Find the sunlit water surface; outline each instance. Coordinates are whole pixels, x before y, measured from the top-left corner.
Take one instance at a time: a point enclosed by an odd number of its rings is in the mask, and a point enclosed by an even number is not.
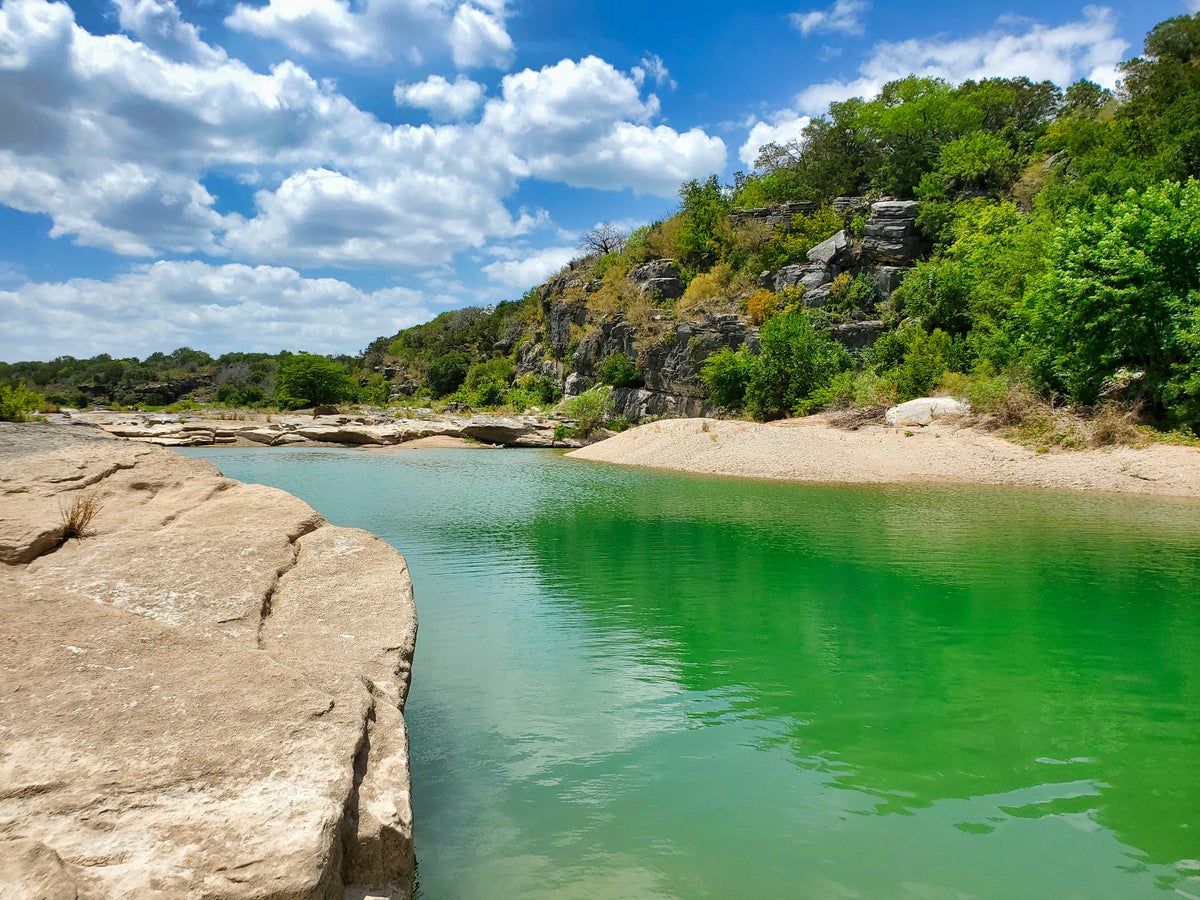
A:
[[[304,498],[333,523],[367,528],[395,545],[409,560],[421,619],[414,682],[409,702],[420,891],[425,898],[549,897],[1114,898],[1200,895],[1200,505],[1189,502],[982,488],[802,486],[675,476],[573,462],[549,451],[430,451],[276,450],[194,451],[234,478],[275,485]]]

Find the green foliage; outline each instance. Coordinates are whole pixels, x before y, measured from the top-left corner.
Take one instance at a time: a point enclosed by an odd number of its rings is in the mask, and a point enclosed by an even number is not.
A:
[[[701,369],[701,378],[708,389],[710,401],[720,407],[731,410],[740,410],[744,406],[747,386],[756,360],[747,347],[743,345],[735,351],[726,347],[711,355],[704,362]]]
[[[675,239],[675,249],[677,257],[684,266],[692,270],[706,269],[719,260],[731,242],[732,232],[728,214],[729,202],[723,192],[716,176],[712,175],[702,184],[695,180],[685,183],[680,189],[682,226]]]
[[[622,352],[616,352],[605,357],[598,366],[597,373],[600,382],[618,388],[625,388],[640,387],[644,382],[633,361],[628,355]]]
[[[1169,181],[1115,202],[1101,197],[1093,210],[1073,212],[1049,248],[1049,270],[1027,299],[1025,337],[1039,383],[1088,405],[1095,401],[1106,381],[1120,370],[1144,371],[1152,401],[1174,420],[1194,428],[1200,425],[1196,412],[1196,342],[1200,287],[1200,183],[1193,180],[1183,185]]]
[[[876,371],[895,384],[898,398],[902,401],[928,395],[951,365],[954,348],[951,336],[938,328],[928,333],[919,325],[912,325],[883,335],[874,347]]]
[[[19,422],[28,421],[32,415],[38,411],[45,402],[44,398],[32,391],[22,384],[11,386],[0,384],[0,421]]]
[[[1016,179],[1019,171],[1018,157],[1009,145],[996,135],[976,130],[943,146],[940,151],[936,168],[922,176],[915,194],[922,199],[947,199],[958,195],[997,194],[1009,188]]]
[[[811,214],[798,214],[794,216],[789,229],[778,231],[760,250],[751,267],[753,271],[773,270],[792,263],[806,262],[808,251],[843,228],[843,217],[830,206],[824,204]]]
[[[785,416],[813,391],[825,385],[839,372],[849,368],[852,360],[844,347],[816,329],[804,311],[793,309],[775,315],[763,325],[760,337],[760,354],[752,368],[746,390],[746,409],[755,419],[766,420]]]
[[[366,383],[359,386],[358,393],[359,402],[381,407],[388,404],[390,397],[390,384],[381,373],[373,373],[366,378]]]
[[[565,401],[563,405],[563,412],[569,418],[575,421],[574,436],[581,438],[587,438],[596,432],[604,423],[611,413],[610,397],[608,391],[602,388],[593,388]]]
[[[471,356],[464,350],[451,350],[431,360],[425,370],[425,382],[434,397],[443,397],[457,390],[465,379],[471,363]]]
[[[356,386],[343,367],[329,358],[309,353],[301,353],[282,357],[276,376],[276,390],[280,405],[295,408],[312,405],[331,404],[353,398],[356,392]]]
[[[465,385],[469,391],[477,391],[488,384],[496,384],[506,389],[516,374],[510,360],[500,357],[475,363],[470,368],[466,376]]]
[[[517,378],[515,389],[528,393],[535,402],[529,405],[547,406],[556,402],[561,397],[561,392],[553,380],[546,376],[528,373]]]

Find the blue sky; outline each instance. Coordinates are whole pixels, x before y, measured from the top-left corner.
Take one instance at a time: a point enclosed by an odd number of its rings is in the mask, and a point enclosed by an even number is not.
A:
[[[872,95],[885,81],[916,72],[950,79],[1024,75],[1065,85],[1083,76],[1113,86],[1116,63],[1139,52],[1145,32],[1160,20],[1200,9],[1200,0],[1160,0],[1105,6],[1048,0],[989,3],[835,0],[831,3],[589,2],[552,4],[518,0],[104,0],[68,3],[2,0],[0,21],[0,360],[145,354],[186,345],[217,353],[233,350],[356,352],[373,339],[455,307],[514,299],[572,258],[580,232],[602,221],[631,227],[672,213],[680,181],[752,169],[757,145],[791,137],[832,99]]]

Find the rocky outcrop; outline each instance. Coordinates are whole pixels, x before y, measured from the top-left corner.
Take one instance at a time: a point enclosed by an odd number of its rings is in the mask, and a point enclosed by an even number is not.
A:
[[[645,383],[643,387],[615,389],[612,394],[614,415],[636,420],[649,416],[695,416],[713,410],[707,401],[707,390],[700,378],[701,367],[708,356],[726,347],[734,349],[746,343],[756,353],[758,348],[758,329],[733,314],[707,316],[700,320],[677,322],[673,328],[655,337],[640,335],[620,316],[610,317],[594,325],[588,337],[583,340],[573,359],[575,384],[568,381],[568,394],[577,393],[591,383],[601,361],[611,353],[622,352],[636,360]]]
[[[909,265],[928,249],[916,225],[919,208],[917,201],[878,201],[871,206],[871,215],[866,225],[861,251],[868,262],[881,265]]]
[[[402,716],[417,629],[411,585],[402,556],[366,532],[330,526],[307,505],[279,490],[229,481],[208,465],[154,447],[27,425],[0,427],[0,544],[9,549],[0,572],[0,884],[4,898],[45,897],[407,897],[412,888],[413,860],[407,736]],[[100,503],[91,538],[64,541],[60,510],[85,495]]]
[[[555,437],[556,420],[534,415],[503,417],[479,415],[467,416],[432,416],[419,419],[385,415],[339,415],[317,416],[291,415],[256,416],[239,421],[202,418],[199,413],[156,414],[91,412],[49,417],[57,424],[86,422],[92,424],[107,434],[135,441],[169,447],[218,445],[247,441],[268,446],[282,446],[300,444],[329,444],[349,446],[394,446],[429,437],[463,438],[496,445],[520,447],[563,447],[564,439]]]
[[[634,282],[642,294],[658,300],[670,300],[680,298],[684,292],[684,286],[678,266],[673,259],[660,259],[648,262],[632,270],[629,274],[630,280]]]
[[[844,272],[854,277],[866,272],[874,281],[876,301],[886,301],[899,284],[904,274],[929,247],[916,225],[919,206],[916,202],[891,200],[868,203],[864,198],[838,198],[835,207],[847,217],[869,212],[862,241],[856,243],[844,229],[809,250],[806,263],[789,265],[762,273],[758,282],[760,287],[776,291],[800,290],[804,306],[819,308],[828,305],[834,298],[831,288],[835,279]],[[852,349],[861,348],[863,336],[874,333],[867,329],[855,329]],[[873,310],[869,307],[859,312],[869,315]]]
[[[750,222],[757,222],[772,227],[790,229],[792,220],[797,215],[810,214],[818,207],[815,203],[804,201],[792,201],[767,207],[734,209],[730,213],[730,218],[735,225],[743,225]]]

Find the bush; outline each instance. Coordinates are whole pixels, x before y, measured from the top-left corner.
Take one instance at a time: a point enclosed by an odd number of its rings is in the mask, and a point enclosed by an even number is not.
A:
[[[426,369],[425,381],[434,397],[442,397],[452,393],[462,385],[470,366],[470,357],[465,351],[453,350],[431,360]]]
[[[949,367],[952,344],[950,336],[939,329],[927,334],[920,326],[914,326],[897,333],[897,339],[905,351],[902,361],[885,374],[895,379],[900,399],[905,400],[928,395],[934,384],[940,380]]]
[[[593,388],[564,402],[563,411],[567,417],[575,421],[574,437],[587,438],[601,427],[610,414],[610,398],[607,390],[600,388]]]
[[[536,405],[546,406],[556,402],[561,396],[561,392],[553,380],[546,376],[528,373],[517,378],[515,383],[517,389],[527,392],[536,400]]]
[[[386,406],[389,402],[391,385],[381,373],[372,373],[366,380],[366,384],[359,386],[358,393],[359,402],[376,406]]]
[[[737,351],[725,347],[707,358],[701,367],[701,377],[709,392],[709,400],[718,406],[731,410],[739,410],[744,406],[747,385],[756,359],[743,344]]]
[[[767,420],[785,416],[813,391],[828,384],[836,374],[850,367],[851,359],[845,348],[815,328],[803,310],[788,310],[773,317],[763,326],[760,338],[761,352],[751,370],[746,392],[746,409],[756,419]]]
[[[605,357],[600,364],[597,371],[598,377],[601,382],[618,388],[625,388],[640,387],[644,382],[633,361],[628,355],[622,352],[616,352]]]
[[[753,324],[761,326],[765,321],[775,314],[778,308],[779,295],[771,291],[763,289],[753,294],[747,301],[746,307],[748,316]]]
[[[40,395],[19,384],[13,387],[0,383],[0,421],[22,422],[28,421],[32,414],[38,411],[45,401]]]

